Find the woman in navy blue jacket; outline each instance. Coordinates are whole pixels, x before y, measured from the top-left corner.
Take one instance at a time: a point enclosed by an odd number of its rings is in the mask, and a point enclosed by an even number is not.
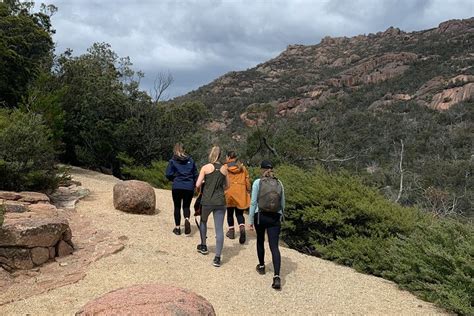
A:
[[[166,177],[171,181],[173,181],[172,190],[172,194],[174,205],[174,217],[176,226],[172,231],[177,235],[181,235],[181,230],[180,226],[181,222],[181,204],[183,209],[183,213],[185,220],[185,227],[184,231],[187,236],[191,233],[191,226],[189,221],[190,213],[190,206],[194,193],[194,189],[198,174],[196,166],[192,158],[186,154],[183,145],[180,143],[175,144],[173,152],[174,154],[172,159],[170,159],[166,170]]]

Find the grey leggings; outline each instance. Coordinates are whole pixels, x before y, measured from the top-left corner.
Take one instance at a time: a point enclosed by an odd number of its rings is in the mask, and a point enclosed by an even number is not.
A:
[[[220,257],[222,252],[224,240],[224,233],[223,231],[224,219],[226,211],[226,207],[224,205],[220,206],[202,206],[202,212],[200,226],[201,244],[206,245],[207,233],[207,224],[208,218],[211,212],[213,213],[214,222],[216,235],[216,256]]]

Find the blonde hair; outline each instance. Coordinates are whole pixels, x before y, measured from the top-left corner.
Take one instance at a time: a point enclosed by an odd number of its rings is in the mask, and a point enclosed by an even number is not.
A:
[[[174,146],[173,152],[175,156],[181,157],[185,157],[186,155],[183,144],[181,143],[176,143]]]
[[[209,163],[216,163],[220,158],[221,153],[220,148],[219,146],[213,146],[210,152],[208,157],[209,161]]]

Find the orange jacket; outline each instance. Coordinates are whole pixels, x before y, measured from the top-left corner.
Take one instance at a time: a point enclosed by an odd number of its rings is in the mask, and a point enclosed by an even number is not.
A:
[[[227,168],[228,172],[229,184],[229,188],[225,192],[226,201],[227,207],[236,207],[240,209],[245,209],[249,208],[250,204],[250,192],[251,188],[250,183],[249,174],[247,170],[243,164],[239,162],[234,159],[229,159],[226,163]]]

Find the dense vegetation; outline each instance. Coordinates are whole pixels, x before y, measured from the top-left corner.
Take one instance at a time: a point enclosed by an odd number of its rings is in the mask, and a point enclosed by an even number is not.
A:
[[[284,183],[287,196],[287,207],[284,225],[284,239],[288,245],[303,252],[351,266],[360,271],[388,278],[425,299],[436,303],[457,313],[468,315],[473,314],[474,272],[473,260],[474,252],[474,229],[472,225],[444,219],[440,220],[415,208],[402,207],[387,200],[375,190],[363,185],[362,181],[345,173],[330,174],[320,168],[310,171],[305,171],[293,166],[280,166],[277,171],[278,176]]]
[[[372,103],[393,92],[412,93],[434,75],[452,75],[452,69],[466,66],[462,60],[446,64],[453,54],[470,50],[467,41],[446,43],[433,35],[434,45],[413,41],[405,49],[418,52],[432,49],[442,62],[420,60],[413,63],[405,76],[343,92],[297,116],[277,117],[272,101],[297,96],[296,87],[313,83],[300,73],[288,73],[282,80],[286,85],[259,86],[247,99],[230,94],[214,95],[205,87],[185,98],[166,103],[155,100],[139,89],[140,72],[133,72],[129,58],[120,58],[107,43],[94,43],[84,55],[76,56],[70,51],[54,56],[50,16],[57,8],[43,6],[40,13],[32,12],[32,3],[10,0],[0,3],[0,172],[0,190],[53,190],[65,172],[55,166],[57,162],[84,166],[126,178],[144,179],[157,187],[169,188],[164,171],[174,143],[181,141],[199,164],[205,163],[208,147],[216,143],[227,149],[237,150],[248,165],[256,165],[263,158],[271,159],[280,166],[277,171],[286,188],[288,205],[284,227],[284,239],[288,245],[300,251],[351,266],[358,270],[390,279],[421,297],[460,314],[472,314],[474,236],[469,216],[473,210],[472,143],[473,101],[466,101],[444,112],[435,111],[411,101],[395,102],[382,108],[370,108]],[[252,128],[246,128],[238,118],[230,117],[228,129],[217,134],[202,128],[223,111],[238,113],[251,102],[255,116],[261,115],[266,119]],[[323,68],[317,73],[311,73],[311,78],[329,78],[342,69]],[[258,77],[259,73],[254,69],[234,75],[248,82]],[[402,50],[397,46],[382,46],[381,50]],[[291,70],[300,63],[284,65]],[[399,190],[400,179],[403,174],[403,190]],[[363,47],[358,47],[357,53],[363,55]],[[257,170],[250,168],[255,178]],[[458,215],[454,220],[448,215]]]

